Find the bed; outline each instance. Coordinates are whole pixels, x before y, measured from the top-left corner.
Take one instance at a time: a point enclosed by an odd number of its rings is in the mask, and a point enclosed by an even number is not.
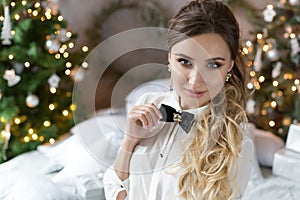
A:
[[[141,94],[148,91],[165,91],[168,87],[169,82],[166,78],[149,82],[137,88],[128,94],[126,98],[126,103],[124,107],[116,108],[111,108],[99,111],[95,115],[84,121],[75,125],[64,139],[52,145],[43,145],[38,147],[37,150],[22,154],[0,165],[0,199],[3,200],[69,200],[105,200],[102,181],[103,174],[107,167],[112,164],[117,151],[118,147],[122,140],[123,134],[122,130],[125,125],[127,112]],[[300,184],[272,174],[272,165],[274,153],[284,146],[283,142],[271,133],[257,129],[254,125],[249,123],[247,131],[254,141],[257,156],[253,163],[252,171],[249,183],[246,191],[242,200],[270,200],[291,200],[300,198]]]

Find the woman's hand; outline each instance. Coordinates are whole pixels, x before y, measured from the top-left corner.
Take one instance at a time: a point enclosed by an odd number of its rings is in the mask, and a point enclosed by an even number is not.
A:
[[[145,104],[147,105],[134,106],[130,111],[128,114],[128,118],[125,135],[122,147],[126,149],[128,151],[133,151],[136,145],[144,138],[145,138],[149,137],[151,133],[155,128],[158,124],[159,119],[163,118],[162,117],[161,113],[157,107],[153,104]]]

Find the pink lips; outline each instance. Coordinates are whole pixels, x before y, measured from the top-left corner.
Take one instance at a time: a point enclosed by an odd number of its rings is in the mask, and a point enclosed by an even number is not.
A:
[[[197,98],[198,98],[202,96],[207,92],[205,91],[196,90],[186,89],[187,93],[191,96]]]

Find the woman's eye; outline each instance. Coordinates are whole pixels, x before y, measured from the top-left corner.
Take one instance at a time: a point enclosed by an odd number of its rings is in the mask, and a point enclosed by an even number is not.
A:
[[[207,65],[207,67],[212,68],[217,68],[221,66],[222,65],[215,62],[208,62]]]
[[[177,60],[179,61],[178,62],[185,66],[190,66],[191,64],[191,62],[185,59],[181,58]]]

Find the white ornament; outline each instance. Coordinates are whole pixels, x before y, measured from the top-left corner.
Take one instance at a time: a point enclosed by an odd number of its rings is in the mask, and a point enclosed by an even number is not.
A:
[[[274,69],[272,71],[272,77],[273,79],[277,78],[280,74],[281,73],[282,63],[280,62],[276,62]]]
[[[254,67],[253,67],[256,72],[260,71],[262,67],[262,51],[260,47],[258,47],[257,50],[254,61]]]
[[[4,20],[1,34],[2,44],[5,45],[11,45],[12,42],[10,41],[13,37],[11,33],[11,23],[10,19],[9,6],[5,6],[4,9]]]
[[[272,5],[268,5],[267,7],[263,12],[264,20],[267,22],[272,22],[274,17],[276,16],[276,12],[274,10]]]
[[[252,99],[250,99],[247,101],[246,108],[247,113],[251,114],[255,113],[255,101]]]
[[[289,4],[293,6],[299,5],[300,1],[298,0],[289,0]]]
[[[31,94],[27,96],[26,99],[26,104],[29,108],[33,108],[36,107],[39,103],[39,99],[37,95]]]
[[[17,84],[21,79],[21,77],[15,74],[15,70],[13,69],[9,70],[5,70],[5,72],[3,78],[7,80],[8,82],[8,86],[11,87]]]
[[[299,43],[297,37],[293,38],[290,40],[291,49],[293,51],[291,52],[291,56],[294,56],[298,54],[299,51],[300,53],[300,48]]]
[[[50,86],[51,87],[58,88],[59,83],[61,79],[58,75],[54,74],[53,73],[49,79],[48,78],[48,82]]]
[[[3,157],[4,160],[7,160],[6,153],[6,149],[7,151],[9,141],[11,136],[10,129],[10,124],[7,123],[5,127],[5,131],[4,129],[1,133],[2,137],[4,137],[4,143],[2,147]]]
[[[279,55],[277,49],[275,48],[270,50],[266,53],[266,54],[269,60],[275,62],[273,61],[277,61],[279,59]]]

